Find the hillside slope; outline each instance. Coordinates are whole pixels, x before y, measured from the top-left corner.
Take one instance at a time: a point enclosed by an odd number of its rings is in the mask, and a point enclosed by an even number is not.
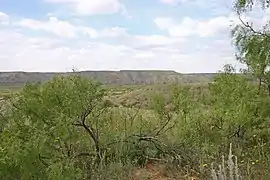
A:
[[[211,82],[215,74],[213,73],[186,74],[178,73],[174,71],[167,71],[145,70],[123,70],[119,71],[82,71],[78,73],[86,77],[91,77],[98,80],[104,84],[113,85],[137,85],[152,84],[179,83],[192,83]],[[0,72],[0,84],[5,85],[11,84],[12,85],[17,84],[19,85],[28,82],[45,81],[50,79],[56,75],[67,75],[72,73],[51,73],[29,72]]]

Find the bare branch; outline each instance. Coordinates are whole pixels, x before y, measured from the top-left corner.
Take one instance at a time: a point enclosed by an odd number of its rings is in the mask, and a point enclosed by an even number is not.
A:
[[[138,108],[136,108],[136,110],[133,116],[129,114],[128,114],[130,117],[130,121],[131,123],[130,127],[132,127],[133,123],[135,120],[135,119],[138,115],[142,107],[143,103],[143,101],[140,102],[142,103],[140,103]]]
[[[167,117],[166,115],[167,119],[163,126],[159,129],[155,135],[155,136],[159,136],[160,134],[166,127],[171,121],[172,120],[171,116],[168,115]],[[167,130],[166,129],[166,131],[167,131]]]
[[[177,122],[178,121],[175,121],[172,126],[168,127],[165,131],[164,129],[164,133],[165,133],[170,130],[174,128],[176,126]]]
[[[94,143],[97,155],[98,160],[100,161],[102,158],[102,156],[99,142],[99,138],[96,130],[91,126],[86,124],[86,120],[89,115],[91,114],[93,109],[91,105],[90,105],[88,109],[82,114],[79,121],[76,122],[78,123],[73,123],[73,125],[77,126],[82,127],[86,130],[89,135]]]
[[[269,37],[270,39],[270,35],[269,34],[258,31],[255,30],[252,26],[247,23],[244,22],[241,17],[240,13],[236,13],[238,14],[238,17],[240,21],[242,24],[243,25],[255,34],[260,35],[267,37]]]

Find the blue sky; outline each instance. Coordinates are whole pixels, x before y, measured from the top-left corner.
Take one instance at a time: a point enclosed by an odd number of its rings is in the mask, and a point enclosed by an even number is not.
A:
[[[236,64],[233,48],[231,44],[229,24],[236,18],[231,9],[232,2],[221,0],[96,0],[27,0],[23,1],[13,0],[1,0],[0,5],[0,71],[69,71],[73,68],[80,70],[109,70],[132,69],[169,69],[184,73],[195,72],[215,72],[221,69],[225,63]]]

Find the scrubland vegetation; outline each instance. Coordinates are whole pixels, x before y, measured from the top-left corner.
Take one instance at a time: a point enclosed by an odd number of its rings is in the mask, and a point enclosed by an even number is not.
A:
[[[83,77],[75,73],[69,76],[57,76],[47,82],[26,84],[22,89],[10,92],[6,91],[2,94],[0,105],[0,179],[15,180],[25,180],[36,179],[43,180],[121,179],[125,180],[138,179],[202,179],[225,180],[270,180],[270,88],[269,33],[267,26],[261,31],[254,30],[252,26],[243,22],[242,25],[236,26],[232,34],[232,39],[235,46],[238,60],[248,66],[241,74],[237,73],[232,66],[226,65],[222,71],[216,75],[213,83],[200,85],[180,84],[144,86],[138,86],[106,87],[95,80]],[[237,11],[240,15],[250,2],[241,0],[237,5]]]
[[[230,168],[235,167],[235,159],[237,155],[237,173],[244,179],[269,179],[270,163],[269,159],[270,151],[269,135],[270,125],[269,116],[270,99],[264,86],[258,89],[258,84],[250,81],[249,75],[236,75],[231,66],[226,66],[223,72],[217,75],[214,82],[201,88],[190,85],[176,85],[148,88],[133,88],[131,92],[140,90],[141,94],[148,92],[147,98],[143,97],[144,101],[135,97],[128,97],[136,102],[137,106],[132,107],[109,100],[117,88],[113,90],[104,87],[94,80],[88,79],[75,75],[64,77],[59,76],[46,83],[27,84],[22,90],[11,95],[1,102],[0,179],[127,179],[142,179],[146,176],[153,176],[152,179],[164,178],[179,179],[187,179],[193,177],[201,179],[209,179],[213,175],[213,167],[218,177],[222,171],[217,169],[223,164],[222,157],[226,159],[229,154],[230,143],[232,143],[231,150],[235,156],[229,155],[229,168],[225,169],[229,177]],[[149,173],[149,168],[155,172]]]

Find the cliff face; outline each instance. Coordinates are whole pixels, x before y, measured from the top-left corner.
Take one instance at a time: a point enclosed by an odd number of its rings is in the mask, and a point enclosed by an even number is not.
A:
[[[82,76],[91,77],[99,81],[104,84],[113,85],[137,85],[150,84],[154,84],[177,83],[175,82],[183,83],[192,83],[211,82],[215,74],[213,73],[186,74],[178,73],[174,71],[163,71],[141,70],[143,71],[135,70],[122,70],[120,71],[85,71],[79,72]],[[50,79],[56,75],[67,75],[72,73],[50,73],[28,72],[0,72],[0,84],[23,84],[27,82],[45,81]]]

